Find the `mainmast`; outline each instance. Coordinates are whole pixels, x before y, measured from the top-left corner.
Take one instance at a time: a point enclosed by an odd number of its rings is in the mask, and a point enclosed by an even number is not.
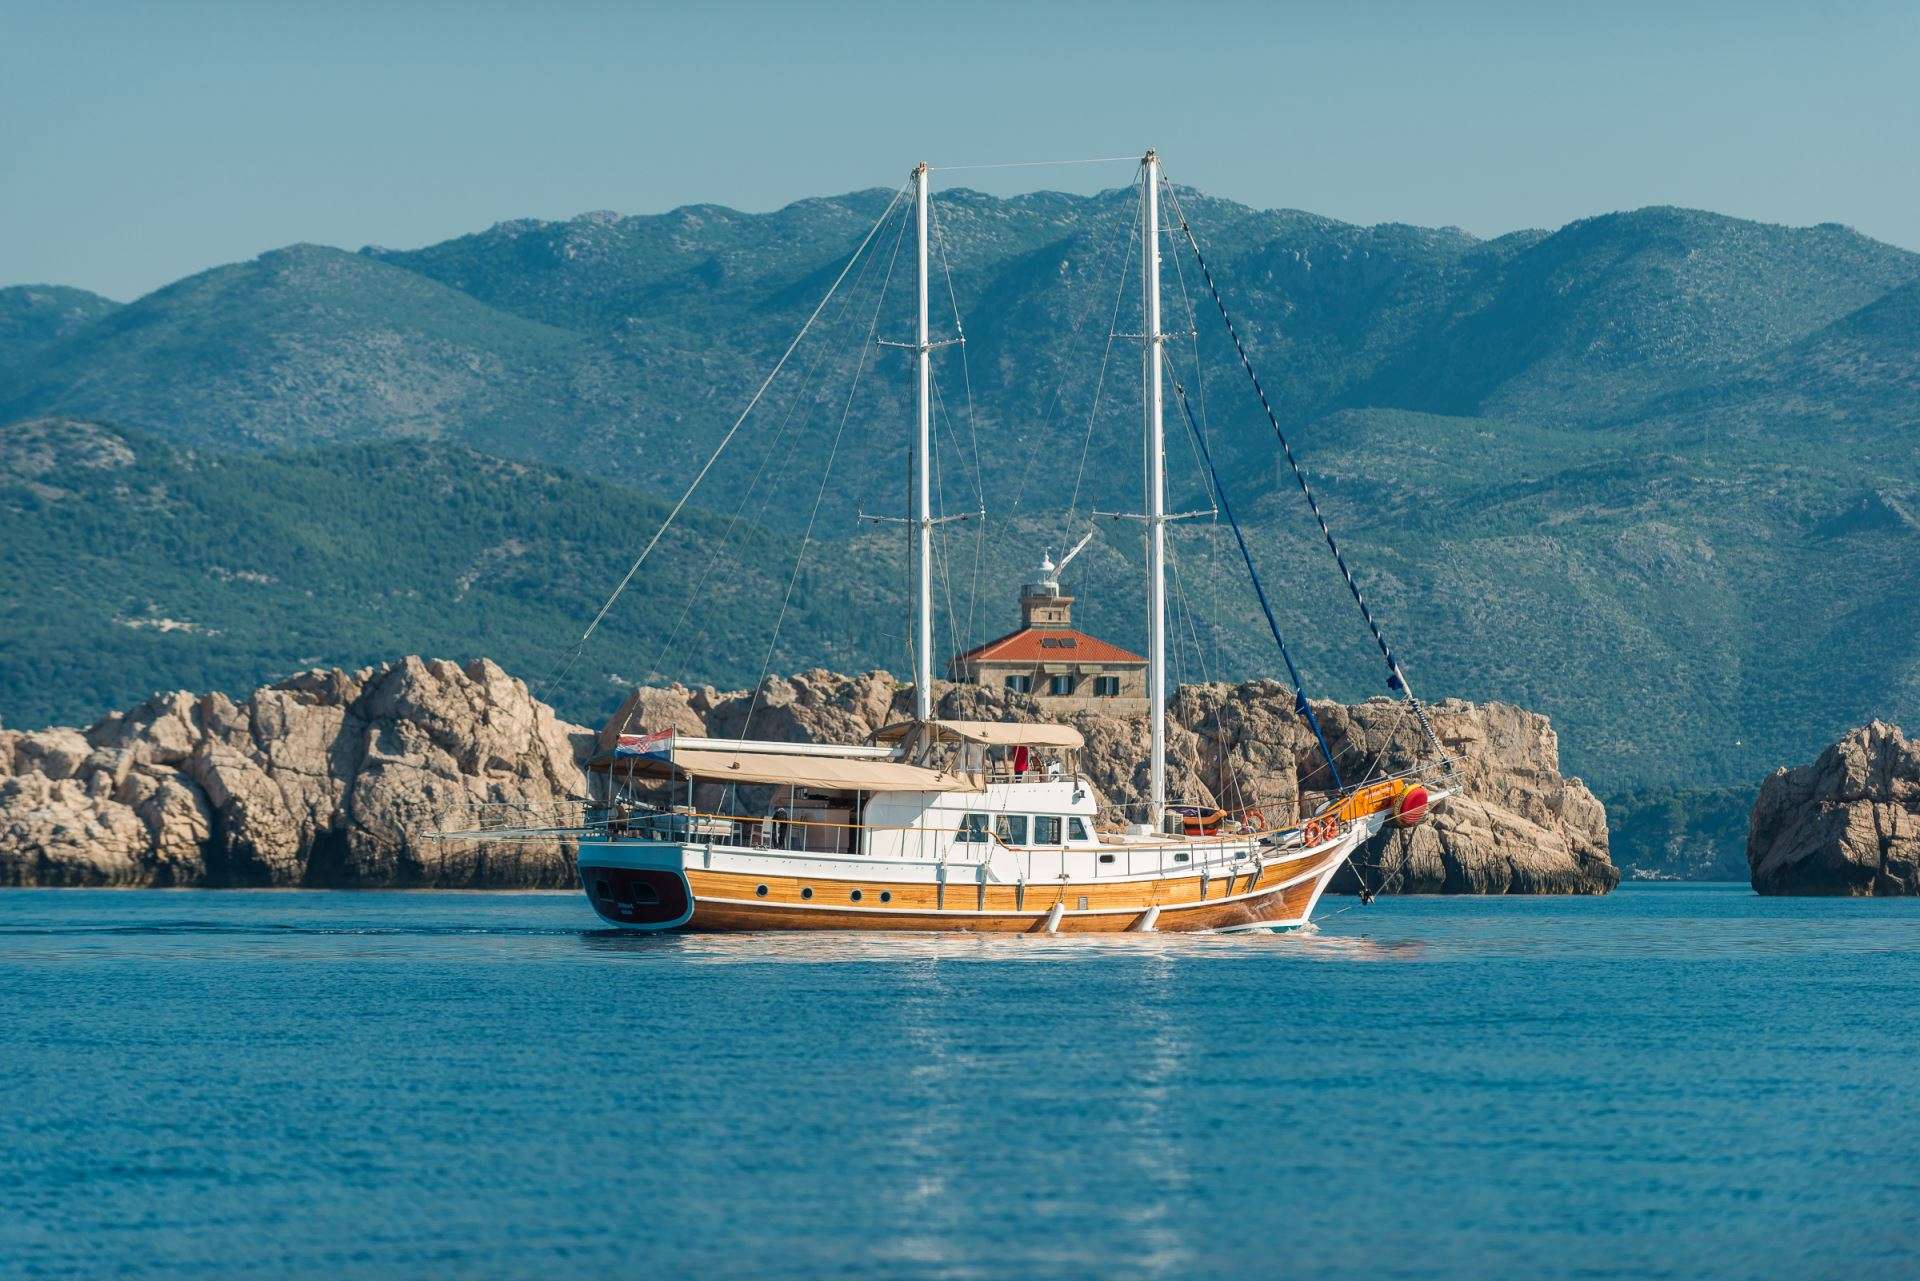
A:
[[[1163,407],[1158,188],[1160,167],[1156,152],[1150,149],[1143,159],[1143,329],[1142,342],[1149,589],[1148,700],[1150,752],[1150,772],[1148,821],[1157,833],[1163,827],[1166,802],[1166,774],[1165,533],[1166,527]]]
[[[928,166],[923,162],[914,169],[918,274],[917,285],[917,323],[915,343],[917,382],[917,433],[915,453],[915,499],[913,515],[916,561],[915,692],[915,717],[921,723],[932,719],[932,672],[933,592],[931,554],[930,467],[931,458],[930,354],[928,308],[929,286],[929,219]]]

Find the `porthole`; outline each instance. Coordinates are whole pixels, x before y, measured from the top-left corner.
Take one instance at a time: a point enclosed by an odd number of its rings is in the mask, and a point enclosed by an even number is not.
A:
[[[1098,861],[1102,864],[1113,864],[1116,860],[1116,855],[1109,853],[1098,855]]]
[[[892,895],[890,891],[882,891],[880,895],[880,901],[883,903],[889,903],[892,899]]]
[[[760,897],[764,897],[769,893],[769,888],[766,884],[761,884],[756,887],[756,895]]]
[[[850,901],[857,902],[861,901],[863,897],[863,892],[859,889],[855,889],[850,892]]]
[[[804,887],[801,891],[801,895],[802,899],[811,899],[813,896],[813,891],[811,887]]]
[[[1174,861],[1181,863],[1188,862],[1190,858],[1189,852],[1177,852],[1174,856]]]

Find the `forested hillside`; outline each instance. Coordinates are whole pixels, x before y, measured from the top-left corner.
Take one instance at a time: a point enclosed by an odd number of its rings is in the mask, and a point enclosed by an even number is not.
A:
[[[1920,719],[1920,606],[1907,588],[1920,544],[1920,257],[1833,225],[1786,229],[1677,208],[1640,210],[1482,241],[1450,228],[1358,227],[1295,211],[1259,211],[1184,190],[1179,196],[1303,461],[1423,693],[1507,699],[1553,714],[1567,762],[1606,792],[1740,785],[1869,717]],[[243,688],[305,663],[365,663],[403,652],[484,653],[536,679],[554,668],[892,196],[868,191],[751,215],[704,205],[653,216],[515,222],[414,251],[295,246],[195,276],[126,305],[49,286],[0,291],[0,557],[14,587],[0,605],[0,720],[81,719],[162,686]],[[989,519],[941,528],[938,647],[943,653],[1010,627],[1014,589],[1041,552],[1099,532],[1073,570],[1084,624],[1139,647],[1137,526],[1094,517],[1139,504],[1137,353],[1137,280],[1131,192],[1006,198],[939,192],[935,336],[967,338],[937,355],[938,500],[951,515],[986,507]],[[912,398],[897,341],[909,333],[912,258],[889,220],[697,495],[689,516],[550,693],[569,716],[592,717],[630,680],[674,678],[733,685],[809,664],[905,667],[900,528],[859,519],[903,510]],[[1168,236],[1166,273],[1177,366],[1316,692],[1350,699],[1378,688],[1380,672],[1178,237]],[[1207,518],[1178,527],[1174,667],[1182,680],[1271,673],[1276,660],[1229,541]],[[1169,422],[1173,503],[1203,512],[1213,505],[1176,400]]]

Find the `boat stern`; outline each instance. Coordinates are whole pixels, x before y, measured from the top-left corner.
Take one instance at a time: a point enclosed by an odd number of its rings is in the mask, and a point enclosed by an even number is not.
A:
[[[656,931],[674,929],[687,923],[693,915],[694,897],[684,871],[684,847],[677,843],[630,840],[583,843],[579,846],[578,867],[582,887],[592,907],[605,922],[623,928]]]

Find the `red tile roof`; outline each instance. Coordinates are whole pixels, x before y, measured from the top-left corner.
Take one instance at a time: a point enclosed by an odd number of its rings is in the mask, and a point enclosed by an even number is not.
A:
[[[1064,628],[1023,628],[958,655],[951,661],[955,664],[983,661],[1079,662],[1121,664],[1144,664],[1147,660],[1142,656],[1076,630]]]

